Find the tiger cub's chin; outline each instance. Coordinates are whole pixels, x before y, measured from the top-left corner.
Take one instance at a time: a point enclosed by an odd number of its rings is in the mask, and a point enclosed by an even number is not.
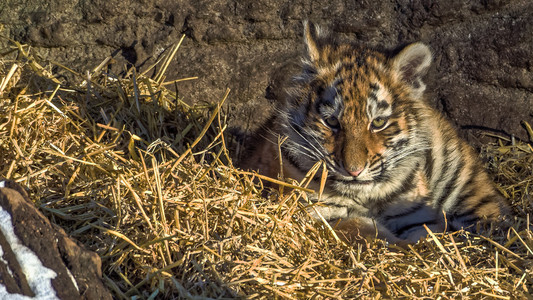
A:
[[[368,236],[377,236],[393,242],[405,240],[415,241],[427,234],[424,225],[434,231],[472,229],[477,221],[493,221],[510,213],[506,201],[497,191],[471,147],[461,140],[452,126],[439,112],[427,104],[423,98],[425,86],[421,79],[430,66],[432,55],[428,47],[421,43],[410,44],[392,58],[369,48],[338,42],[317,26],[305,22],[304,38],[305,52],[302,62],[302,72],[294,78],[283,102],[278,105],[276,112],[256,135],[255,148],[244,163],[245,167],[275,178],[280,175],[301,180],[310,168],[321,160],[329,173],[319,212],[328,220],[340,220],[338,230],[349,236],[358,233]],[[279,139],[284,142],[278,147]]]

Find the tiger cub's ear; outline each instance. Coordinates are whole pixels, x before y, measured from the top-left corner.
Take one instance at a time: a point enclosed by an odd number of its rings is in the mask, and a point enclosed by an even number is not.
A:
[[[306,49],[304,59],[304,63],[316,67],[320,64],[321,58],[321,53],[323,49],[323,45],[327,36],[328,36],[327,32],[320,27],[308,21],[304,21],[304,41]]]
[[[417,98],[420,97],[425,89],[425,85],[420,78],[425,74],[431,63],[432,59],[432,55],[430,49],[424,43],[414,43],[409,45],[392,59],[392,64],[393,70],[399,74],[400,78],[410,84],[412,91],[412,95]]]

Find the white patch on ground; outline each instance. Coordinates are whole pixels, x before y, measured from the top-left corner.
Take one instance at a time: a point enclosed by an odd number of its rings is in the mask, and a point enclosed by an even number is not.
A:
[[[5,186],[5,181],[0,181],[0,188],[4,188]]]
[[[23,272],[26,276],[27,281],[31,289],[34,293],[35,297],[29,297],[18,294],[9,294],[5,286],[0,285],[0,299],[11,299],[20,300],[34,299],[45,300],[59,299],[53,289],[51,280],[55,278],[57,275],[54,271],[43,266],[39,259],[30,249],[23,245],[21,243],[16,235],[15,236],[10,214],[2,208],[0,206],[0,229],[6,238],[12,249],[15,254],[17,260],[21,267]]]

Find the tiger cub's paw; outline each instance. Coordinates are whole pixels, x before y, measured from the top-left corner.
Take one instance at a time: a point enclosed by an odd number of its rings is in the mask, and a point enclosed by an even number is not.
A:
[[[356,218],[342,219],[335,221],[331,221],[333,227],[337,234],[344,242],[350,243],[360,243],[366,241],[371,241],[377,239],[381,239],[401,246],[409,244],[409,241],[405,240],[399,238],[382,225],[371,218],[361,217]]]

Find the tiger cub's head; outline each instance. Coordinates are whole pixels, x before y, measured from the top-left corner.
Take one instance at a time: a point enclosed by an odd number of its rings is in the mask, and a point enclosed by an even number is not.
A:
[[[288,99],[285,107],[281,109],[281,127],[284,135],[288,137],[282,146],[286,156],[302,171],[308,170],[318,161],[325,160],[329,173],[329,179],[349,190],[368,189],[391,180],[397,172],[403,172],[413,168],[422,153],[416,153],[427,147],[420,133],[420,107],[426,107],[421,98],[425,87],[420,79],[430,65],[431,53],[426,45],[419,43],[409,45],[398,54],[391,58],[379,52],[349,44],[337,43],[318,27],[306,22],[304,36],[306,51],[303,61],[303,72],[294,79],[294,85],[288,92]]]

